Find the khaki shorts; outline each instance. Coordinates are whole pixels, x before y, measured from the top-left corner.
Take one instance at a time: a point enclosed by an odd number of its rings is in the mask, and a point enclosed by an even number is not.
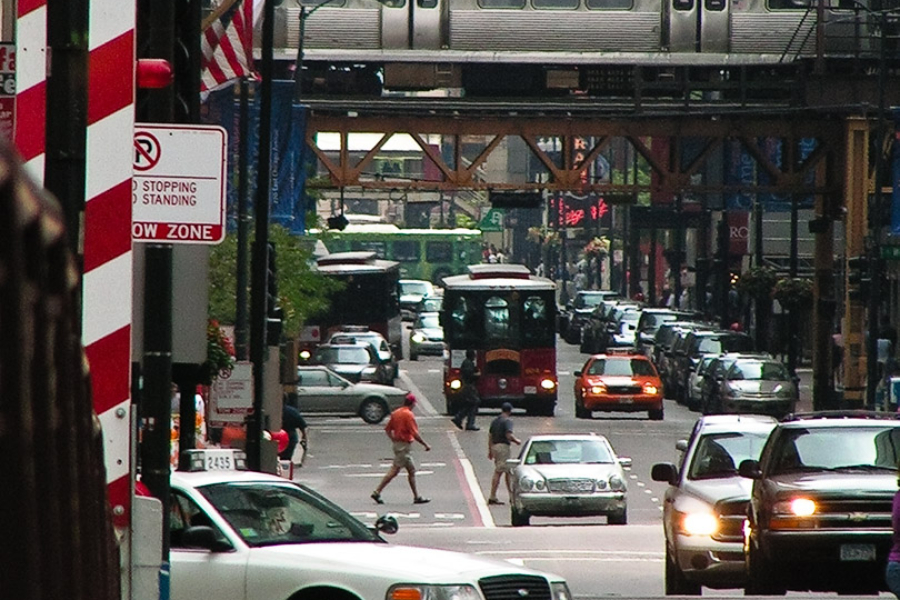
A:
[[[415,465],[411,453],[411,442],[395,441],[393,443],[393,454],[394,452],[393,466],[400,468],[405,468],[414,471],[415,469]]]
[[[510,458],[511,452],[510,444],[500,443],[492,444],[492,452],[495,469],[495,472],[505,473],[511,471],[506,461]]]

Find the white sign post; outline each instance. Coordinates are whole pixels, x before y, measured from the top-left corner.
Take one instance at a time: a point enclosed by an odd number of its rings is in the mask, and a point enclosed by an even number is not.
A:
[[[134,241],[162,241],[168,243],[216,244],[221,242],[225,235],[225,220],[227,152],[227,133],[223,127],[204,125],[136,124],[134,136],[132,234]]]

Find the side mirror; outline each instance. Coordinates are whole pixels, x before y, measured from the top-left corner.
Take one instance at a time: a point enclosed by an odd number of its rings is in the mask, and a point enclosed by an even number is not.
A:
[[[182,546],[190,548],[204,549],[213,552],[225,552],[233,549],[231,544],[221,539],[215,529],[209,526],[192,526],[183,531],[181,537],[181,542]]]
[[[677,451],[683,452],[687,450],[688,445],[688,441],[684,439],[681,439],[676,442],[675,446]]]
[[[378,532],[390,535],[396,533],[399,529],[399,525],[397,519],[391,515],[381,515],[376,521],[375,528]]]
[[[629,457],[617,457],[617,460],[622,467],[625,468],[630,468],[632,465],[632,459]]]
[[[740,476],[750,479],[761,479],[761,472],[758,461],[751,459],[745,459],[740,463],[738,471]]]
[[[676,485],[678,475],[676,466],[672,463],[658,463],[653,465],[651,472],[651,479],[655,481],[660,481],[668,483],[671,485]]]
[[[573,374],[576,378],[579,377],[581,377],[583,373],[582,372],[581,370],[578,370],[573,373]]]
[[[512,468],[519,466],[521,464],[521,460],[518,458],[511,458],[506,460],[506,463],[507,467]]]

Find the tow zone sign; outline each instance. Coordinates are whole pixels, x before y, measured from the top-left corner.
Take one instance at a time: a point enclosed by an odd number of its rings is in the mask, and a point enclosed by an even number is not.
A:
[[[135,241],[157,241],[171,243],[219,244],[225,236],[225,189],[227,158],[227,132],[220,126],[157,124],[135,124],[132,190],[132,236]]]

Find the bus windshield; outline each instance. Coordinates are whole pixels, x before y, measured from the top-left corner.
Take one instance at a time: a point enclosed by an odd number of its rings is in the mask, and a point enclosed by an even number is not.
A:
[[[449,292],[444,299],[448,310],[449,318],[445,324],[445,337],[453,346],[479,348],[504,347],[530,347],[553,346],[555,333],[551,324],[555,314],[551,310],[553,299],[552,291],[467,291]]]

